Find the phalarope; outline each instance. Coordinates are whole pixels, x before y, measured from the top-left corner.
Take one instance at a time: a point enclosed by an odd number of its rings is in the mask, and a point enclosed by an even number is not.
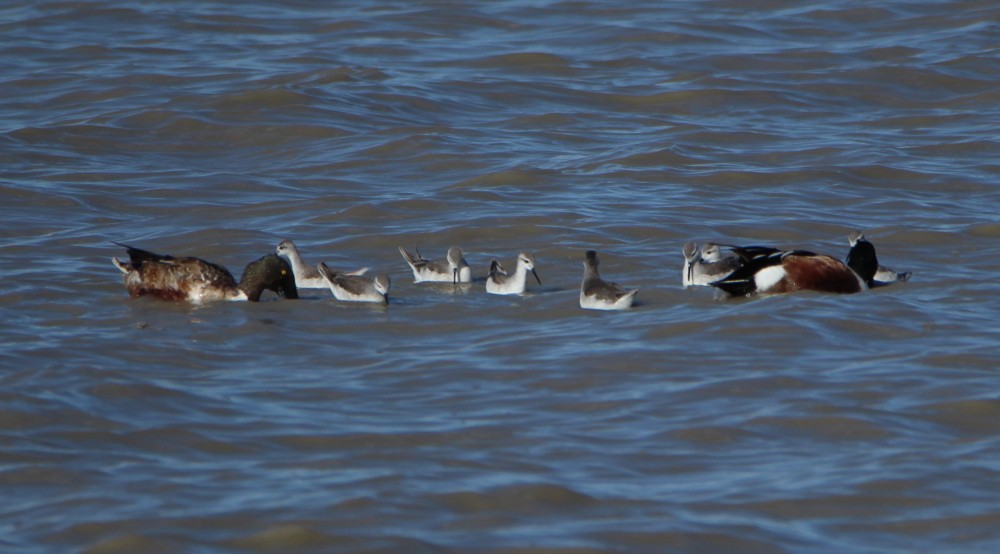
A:
[[[307,265],[302,258],[295,244],[290,240],[282,240],[276,248],[276,254],[287,259],[291,267],[295,277],[296,285],[299,289],[325,289],[329,287],[326,282],[322,277],[317,270],[315,266]],[[351,272],[345,274],[349,275],[363,275],[368,271],[367,267]]]
[[[486,283],[486,292],[493,294],[522,294],[526,291],[527,275],[529,270],[535,277],[540,286],[541,282],[534,267],[534,257],[527,253],[520,253],[518,256],[516,269],[513,275],[509,275],[496,260],[492,260],[489,274]]]
[[[415,283],[424,282],[440,282],[467,283],[471,282],[471,270],[465,259],[461,248],[454,246],[448,249],[446,259],[434,261],[423,258],[417,249],[416,254],[411,254],[399,246],[399,251],[413,272]]]
[[[739,258],[733,253],[723,254],[721,245],[714,243],[705,243],[701,248],[701,260],[708,263],[713,263],[718,262],[724,259],[735,258]]]
[[[689,242],[682,247],[685,260],[682,276],[682,283],[684,287],[697,286],[706,286],[727,276],[741,266],[743,262],[737,255],[733,254],[723,256],[719,245],[712,243],[705,244],[700,251],[695,243]]]
[[[912,276],[912,272],[897,272],[879,264],[870,286],[873,287],[885,286],[895,282],[906,281]],[[848,236],[849,245],[853,248],[860,241],[868,241],[862,233],[858,231],[853,231]],[[850,253],[847,261],[850,262]]]
[[[389,303],[390,278],[385,275],[379,275],[372,279],[355,275],[349,275],[331,270],[323,263],[317,264],[317,270],[326,282],[334,297],[338,300],[344,301]]]
[[[595,251],[590,250],[586,252],[583,264],[584,270],[579,300],[581,308],[601,310],[623,310],[631,307],[638,290],[627,291],[618,284],[602,280],[598,270],[599,260]]]
[[[131,298],[147,295],[171,301],[184,300],[195,303],[218,300],[245,301],[258,302],[264,290],[270,290],[289,299],[299,298],[291,268],[286,261],[273,254],[265,256],[247,265],[238,284],[227,268],[193,257],[176,257],[154,253],[115,242],[126,249],[130,259],[127,263],[112,257],[113,264],[124,274],[123,280]]]

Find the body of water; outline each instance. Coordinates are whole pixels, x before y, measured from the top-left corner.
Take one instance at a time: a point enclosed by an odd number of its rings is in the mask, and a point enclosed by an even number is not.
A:
[[[1000,6],[987,1],[641,2],[125,1],[39,1],[0,6],[0,311],[0,549],[4,552],[486,552],[490,553],[799,552],[993,552],[1000,547],[1000,304],[996,272],[1000,246]],[[325,291],[305,291],[301,300],[193,305],[129,298],[110,259],[125,252],[110,241],[215,261],[237,272],[285,239],[295,240],[307,261],[390,274],[392,303],[386,308],[338,303]],[[843,257],[851,230],[864,230],[886,266],[915,273],[911,281],[852,296],[809,294],[725,301],[706,288],[681,288],[682,244],[692,240],[799,247]],[[619,313],[583,312],[576,303],[586,249],[600,252],[604,277],[640,289],[636,309]],[[452,245],[463,246],[477,282],[466,287],[414,284],[398,246],[439,258]],[[510,268],[520,251],[534,253],[541,282],[522,297],[486,296],[481,282],[494,256]]]

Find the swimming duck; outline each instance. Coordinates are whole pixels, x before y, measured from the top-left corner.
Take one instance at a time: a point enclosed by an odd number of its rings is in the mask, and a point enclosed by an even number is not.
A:
[[[533,274],[540,286],[541,282],[534,267],[535,259],[530,253],[519,253],[516,269],[513,275],[509,275],[502,267],[496,259],[492,260],[486,283],[486,292],[493,294],[522,294],[526,291],[527,275],[529,271]]]
[[[886,286],[895,282],[906,281],[912,276],[912,272],[897,272],[881,265],[878,265],[870,287]],[[849,243],[852,248],[860,241],[868,241],[862,233],[858,231],[853,231],[848,236]]]
[[[599,260],[595,251],[590,250],[585,253],[585,258],[583,263],[584,271],[579,300],[581,308],[601,310],[624,310],[631,307],[638,289],[627,291],[618,284],[602,280],[598,270]]]
[[[115,242],[126,249],[129,256],[129,262],[122,262],[113,256],[112,262],[124,274],[123,281],[132,298],[148,295],[167,300],[200,303],[205,301],[224,300],[258,302],[264,290],[270,290],[289,299],[299,298],[291,268],[284,260],[273,254],[265,256],[247,265],[238,284],[226,268],[195,257],[176,257],[158,254]]]
[[[300,289],[325,289],[329,287],[326,282],[318,272],[315,266],[307,265],[302,258],[295,244],[290,240],[282,240],[276,248],[276,254],[284,258],[289,262],[295,277],[296,286]],[[368,271],[367,267],[346,274],[349,275],[363,275]]]
[[[326,282],[336,300],[360,302],[375,302],[387,305],[389,301],[388,293],[390,286],[389,276],[383,275],[376,276],[373,280],[365,277],[337,272],[332,270],[323,263],[317,264],[317,270]]]
[[[746,296],[765,293],[785,293],[800,290],[809,290],[834,293],[855,293],[870,289],[878,263],[874,247],[869,241],[859,240],[852,247],[845,263],[833,257],[803,250],[783,251],[768,247],[730,247],[744,261],[742,266],[726,277],[710,284],[733,296]]]
[[[445,260],[427,260],[420,255],[419,250],[414,254],[408,252],[399,246],[399,251],[413,272],[415,283],[424,282],[440,282],[467,283],[471,282],[471,270],[460,247],[454,246],[448,249]]]

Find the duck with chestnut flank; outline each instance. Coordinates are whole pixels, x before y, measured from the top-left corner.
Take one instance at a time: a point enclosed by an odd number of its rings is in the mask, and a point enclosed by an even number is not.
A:
[[[755,294],[776,294],[803,290],[847,294],[861,292],[871,287],[878,264],[874,247],[869,241],[857,241],[848,255],[846,263],[830,256],[803,250],[782,251],[768,247],[731,247],[744,264],[728,276],[710,284],[733,296],[749,296]]]

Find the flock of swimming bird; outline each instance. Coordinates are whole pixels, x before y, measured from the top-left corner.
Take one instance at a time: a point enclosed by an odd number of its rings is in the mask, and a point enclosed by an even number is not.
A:
[[[167,300],[199,303],[217,300],[258,301],[265,289],[287,298],[298,298],[298,289],[328,289],[340,301],[389,303],[390,278],[386,275],[366,276],[368,268],[347,272],[333,270],[324,263],[313,266],[305,263],[292,240],[283,240],[274,252],[248,264],[239,282],[222,266],[197,258],[162,255],[119,243],[129,254],[129,262],[111,259],[122,273],[125,286],[133,298],[147,295]],[[845,260],[804,250],[785,250],[764,246],[740,246],[686,243],[683,248],[682,282],[684,286],[712,286],[732,296],[747,296],[809,290],[833,293],[854,293],[908,279],[911,273],[899,273],[879,265],[874,246],[858,231],[848,236],[850,249]],[[622,310],[632,307],[637,292],[600,278],[597,253],[591,249],[584,254],[579,300],[581,309]],[[472,272],[460,247],[449,248],[444,259],[430,260],[400,248],[400,253],[413,273],[414,282],[449,282],[457,285],[472,283]],[[496,259],[492,260],[485,282],[486,292],[492,294],[521,294],[526,291],[529,272],[541,286],[532,254],[519,253],[513,273],[508,273]]]

